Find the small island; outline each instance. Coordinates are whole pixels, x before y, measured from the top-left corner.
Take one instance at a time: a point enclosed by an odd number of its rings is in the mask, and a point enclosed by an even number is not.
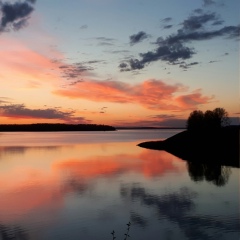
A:
[[[73,124],[53,123],[38,123],[34,124],[0,124],[0,132],[47,132],[68,131],[113,131],[117,130],[114,127],[106,125],[90,124]]]
[[[140,143],[138,146],[145,148],[157,150],[164,150],[186,161],[193,162],[211,164],[216,164],[240,168],[239,149],[239,139],[240,125],[234,126],[229,124],[229,120],[226,111],[221,108],[217,108],[212,111],[208,110],[204,113],[200,111],[195,111],[191,113],[187,121],[187,129],[163,141],[153,141]]]

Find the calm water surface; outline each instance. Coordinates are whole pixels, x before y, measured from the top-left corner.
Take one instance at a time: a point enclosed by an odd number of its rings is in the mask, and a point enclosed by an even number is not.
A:
[[[240,235],[239,222],[239,169],[220,166],[213,166],[188,163],[164,151],[155,151],[141,148],[135,145],[143,141],[167,138],[183,130],[121,130],[114,132],[69,132],[47,133],[0,133],[0,239],[41,240],[103,240],[112,240],[112,229],[116,232],[116,240],[123,240],[129,220],[132,224],[129,232],[132,240],[162,239],[171,240],[199,239],[238,240]]]

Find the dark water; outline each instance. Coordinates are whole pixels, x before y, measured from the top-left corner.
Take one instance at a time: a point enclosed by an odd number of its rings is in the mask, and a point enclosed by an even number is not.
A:
[[[136,146],[140,142],[149,140],[164,139],[175,134],[181,130],[122,130],[115,132],[91,132],[27,133],[0,133],[0,239],[51,240],[73,240],[82,239],[87,240],[112,239],[111,231],[115,230],[117,239],[123,239],[127,228],[126,223],[132,222],[129,233],[132,240],[161,239],[172,240],[199,239],[240,240],[239,217],[239,169],[229,167],[188,163],[164,151],[147,150]]]

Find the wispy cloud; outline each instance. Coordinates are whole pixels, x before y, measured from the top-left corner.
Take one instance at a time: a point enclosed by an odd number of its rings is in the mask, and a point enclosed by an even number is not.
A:
[[[164,25],[163,27],[164,29],[168,29],[172,28],[173,25]]]
[[[67,64],[59,66],[59,67],[62,71],[63,74],[62,77],[68,79],[73,79],[78,78],[82,76],[83,76],[83,72],[90,71],[94,69],[94,68],[85,65],[81,63],[76,63],[72,64]]]
[[[161,22],[167,23],[171,21],[172,21],[172,17],[167,17],[163,19],[162,18]]]
[[[57,63],[59,68],[61,72],[61,77],[68,80],[74,80],[74,83],[81,81],[82,81],[82,77],[89,75],[95,75],[91,72],[94,70],[95,70],[96,64],[105,63],[105,61],[103,60],[93,60],[80,62],[72,63],[64,63],[64,61],[62,60],[54,60],[55,63]],[[73,81],[72,83],[69,84],[73,84]],[[77,81],[75,80],[78,79]]]
[[[140,42],[149,37],[149,35],[143,31],[141,31],[136,34],[130,36],[130,44],[133,45]]]
[[[59,81],[60,73],[58,68],[59,64],[52,62],[52,57],[58,58],[62,58],[62,54],[57,51],[51,52],[51,54],[47,54],[51,51],[49,50],[48,46],[41,48],[42,52],[41,53],[33,49],[25,43],[21,41],[18,41],[7,36],[2,36],[0,39],[1,49],[0,54],[0,58],[5,60],[0,62],[1,74],[1,78],[5,80],[5,82],[13,82],[17,83],[22,81],[22,83],[31,82],[36,82],[40,83],[47,82],[54,82]]]
[[[169,29],[173,27],[173,25],[172,24],[168,24],[172,21],[172,18],[171,17],[167,17],[163,19],[162,18],[161,22],[163,26],[161,27],[164,29]]]
[[[187,92],[187,87],[180,84],[171,85],[167,84],[160,80],[151,79],[143,82],[143,83],[132,85],[122,82],[110,80],[101,81],[91,80],[87,80],[76,84],[72,87],[67,89],[60,89],[52,92],[57,95],[74,99],[86,99],[97,102],[129,103],[138,104],[148,109],[155,110],[171,110],[176,111],[194,109],[201,104],[208,104],[212,97],[203,96],[199,89],[197,92],[182,94],[182,92]]]
[[[194,65],[200,64],[198,63],[200,62],[196,62],[188,63],[188,64],[184,62],[178,66],[181,68],[186,69],[187,69]]]
[[[217,3],[213,0],[203,0],[203,4],[205,7],[208,6],[216,4]]]
[[[94,60],[71,63],[68,63],[66,58],[61,52],[56,49],[52,52],[48,45],[47,47],[42,46],[41,48],[42,52],[33,49],[23,42],[15,40],[7,36],[2,36],[0,39],[1,49],[0,54],[0,58],[5,60],[0,62],[1,74],[1,78],[7,81],[19,81],[25,82],[28,87],[40,88],[43,83],[48,83],[52,85],[59,84],[63,79],[68,80],[71,85],[73,82],[80,81],[84,77],[94,75],[93,71],[98,64],[104,63],[104,60]]]
[[[0,104],[5,104],[11,102],[9,101],[10,99],[6,97],[0,97]]]
[[[95,37],[97,38],[93,38],[98,41],[98,45],[101,46],[113,46],[115,43],[116,39],[112,38],[102,37]]]
[[[82,29],[87,29],[88,27],[89,26],[85,24],[85,25],[80,26],[80,29],[84,30]]]
[[[123,120],[115,121],[114,126],[119,127],[125,126],[132,127],[155,127],[174,128],[172,127],[181,128],[185,128],[186,126],[186,119],[174,117],[166,118],[159,118],[147,117],[145,118],[141,117],[141,119],[133,120],[134,119],[128,120]]]

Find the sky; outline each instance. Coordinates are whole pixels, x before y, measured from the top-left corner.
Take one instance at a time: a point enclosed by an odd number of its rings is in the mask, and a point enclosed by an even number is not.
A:
[[[239,0],[129,0],[21,0],[0,0],[0,109],[0,124],[40,123],[101,124],[117,126],[185,127],[188,116],[194,110],[206,111],[221,107],[227,111],[234,124],[239,124],[239,92],[239,51],[240,29],[240,4]]]

